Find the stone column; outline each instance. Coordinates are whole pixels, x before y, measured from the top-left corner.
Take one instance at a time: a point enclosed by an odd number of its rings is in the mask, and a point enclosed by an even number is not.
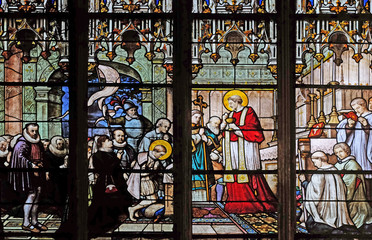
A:
[[[22,132],[22,118],[23,120],[22,111],[22,86],[6,86],[5,89],[5,134],[15,135]],[[9,59],[5,61],[5,82],[20,82],[21,84],[23,78],[22,75],[23,64],[21,59],[22,55],[22,51],[13,46],[11,50],[12,55]]]
[[[62,97],[64,93],[61,89],[61,87],[54,87],[50,92],[49,90],[48,99],[49,99],[48,106],[48,119],[52,118],[59,117],[62,115]],[[62,135],[62,122],[61,124],[62,119],[57,119],[52,122],[48,122],[48,137],[49,139],[54,136],[57,135]]]
[[[48,122],[45,121],[48,121],[48,108],[49,92],[51,89],[51,87],[45,86],[38,86],[34,88],[36,92],[36,97],[35,99],[37,108],[36,111],[36,119],[39,125],[39,131],[41,138],[42,139],[50,137],[49,136],[48,132],[49,134]]]

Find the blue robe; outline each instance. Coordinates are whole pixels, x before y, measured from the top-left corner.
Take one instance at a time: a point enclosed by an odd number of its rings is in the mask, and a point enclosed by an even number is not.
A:
[[[351,155],[355,156],[356,161],[357,161],[363,170],[372,171],[372,133],[370,129],[366,131],[364,130],[362,124],[357,121],[353,129],[352,127],[348,133],[347,128],[348,122],[346,118],[338,124],[336,129],[337,131],[337,142],[344,142],[348,144],[351,151]],[[372,113],[369,112],[362,115],[368,122],[370,127],[372,125]],[[372,174],[366,174],[365,177],[370,179],[372,178]]]
[[[212,162],[210,161],[208,148],[206,143],[202,140],[201,140],[196,143],[197,142],[193,141],[192,162],[192,169],[195,170],[213,170]],[[192,176],[193,186],[192,190],[206,190],[206,186],[211,187],[214,183],[214,178],[213,174],[193,174]],[[211,132],[207,130],[206,129],[205,134],[208,137],[215,138],[216,136]],[[207,175],[208,183],[206,183],[206,182],[206,177]]]

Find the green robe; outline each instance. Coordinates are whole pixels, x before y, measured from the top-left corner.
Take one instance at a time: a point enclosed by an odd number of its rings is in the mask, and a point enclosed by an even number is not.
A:
[[[363,225],[372,223],[372,209],[369,204],[366,200],[366,193],[365,182],[363,174],[341,174],[343,180],[347,188],[346,200],[351,202],[347,203],[350,216],[356,227],[359,228]],[[339,170],[359,171],[362,170],[359,164],[355,160],[354,156],[350,156],[335,164],[335,167]]]

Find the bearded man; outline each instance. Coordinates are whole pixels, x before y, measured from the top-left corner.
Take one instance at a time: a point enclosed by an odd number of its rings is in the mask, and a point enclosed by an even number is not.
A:
[[[150,120],[143,116],[138,114],[138,107],[131,102],[127,101],[124,105],[125,116],[118,117],[113,119],[109,114],[106,114],[106,118],[109,124],[120,125],[122,126],[127,137],[127,141],[130,146],[134,148],[137,153],[139,149],[139,144],[144,135],[151,130],[153,125]]]
[[[51,197],[53,198],[54,202],[58,204],[63,206],[66,200],[67,194],[67,173],[63,169],[67,167],[68,150],[66,146],[64,138],[61,136],[54,136],[50,141],[50,143],[45,154],[45,167],[51,171],[47,172],[47,177],[50,181],[51,189],[50,188]]]
[[[27,194],[27,198],[24,204],[23,209],[24,213],[22,229],[28,231],[35,233],[39,233],[41,231],[46,231],[48,228],[44,225],[38,222],[38,205],[42,186],[45,179],[43,179],[44,175],[40,172],[18,171],[10,172],[9,179],[10,182],[15,191]],[[28,123],[25,127],[21,136],[15,145],[11,160],[10,167],[16,169],[24,169],[26,170],[42,168],[43,166],[43,157],[44,153],[43,146],[40,140],[39,127],[37,123]]]
[[[221,120],[218,116],[214,116],[209,119],[209,121],[206,125],[205,132],[206,137],[207,135],[206,152],[206,157],[209,158],[207,162],[211,162],[214,170],[218,171],[225,170],[221,162],[223,157],[220,154],[220,150],[222,150],[220,144],[221,131],[220,130]],[[224,194],[224,190],[225,186],[223,182],[223,174],[214,174],[216,185],[216,200],[221,201]]]

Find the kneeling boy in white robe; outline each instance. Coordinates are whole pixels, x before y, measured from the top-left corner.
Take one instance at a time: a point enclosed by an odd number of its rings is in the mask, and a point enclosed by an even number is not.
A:
[[[324,152],[318,151],[312,154],[311,159],[315,167],[318,168],[319,173],[313,174],[309,183],[306,179],[304,175],[300,175],[299,178],[302,183],[302,185],[306,190],[306,201],[304,205],[309,216],[307,218],[306,224],[307,230],[311,233],[334,233],[355,232],[357,231],[349,215],[346,200],[346,187],[339,174],[335,172],[335,174],[325,173],[321,173],[322,171],[337,171],[335,167],[328,162],[328,157]]]

